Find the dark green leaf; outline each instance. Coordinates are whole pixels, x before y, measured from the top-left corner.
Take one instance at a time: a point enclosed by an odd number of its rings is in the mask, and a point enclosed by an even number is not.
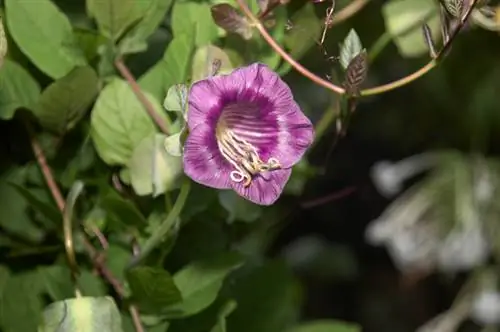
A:
[[[194,39],[191,34],[187,33],[175,36],[168,46],[161,61],[156,64],[139,79],[139,83],[142,88],[152,94],[159,101],[163,101],[169,88],[175,84],[186,83],[191,63],[191,59],[194,49]]]
[[[289,332],[362,332],[361,327],[355,324],[340,321],[332,320],[320,320],[304,323],[296,327],[292,328]]]
[[[75,296],[75,289],[71,279],[71,272],[68,267],[60,265],[52,265],[54,266],[39,267],[38,270],[46,291],[49,294],[53,301],[59,301],[67,299]]]
[[[213,258],[201,261],[196,261],[185,267],[174,275],[174,280],[176,285],[180,291],[182,296],[182,302],[167,308],[166,313],[169,318],[180,318],[193,315],[201,311],[206,308],[215,301],[225,279],[228,274],[242,265],[243,261],[241,256],[235,253],[225,253]]]
[[[227,220],[230,223],[237,221],[252,222],[256,220],[261,216],[262,212],[261,207],[246,200],[239,196],[234,192],[230,190],[226,190],[222,191],[219,191],[219,201],[222,206],[226,209],[229,214]]]
[[[38,198],[29,190],[15,183],[10,184],[22,195],[31,206],[35,208],[47,218],[52,221],[57,222],[61,222],[61,215],[55,206],[42,201]]]
[[[129,201],[115,193],[110,193],[103,198],[100,202],[100,207],[106,211],[113,219],[123,225],[132,226],[146,226],[146,219],[134,204],[130,201]]]
[[[39,120],[43,127],[55,133],[60,134],[72,129],[83,116],[97,95],[98,91],[98,76],[92,68],[88,67],[77,67],[61,78],[57,80],[45,89],[42,94],[38,104],[33,110],[35,115]]]
[[[315,41],[319,39],[321,33],[322,23],[316,14],[313,3],[309,2],[298,11],[289,19],[293,22],[294,28],[293,26],[285,38],[285,44],[289,50],[290,55],[295,59],[300,59],[311,47],[315,45]]]
[[[173,279],[169,273],[162,269],[150,267],[136,267],[127,271],[126,275],[129,286],[132,292],[132,296],[135,302],[139,305],[141,309],[147,312],[154,312],[159,313],[169,306],[177,303],[182,300],[181,294],[179,290],[176,286]]]

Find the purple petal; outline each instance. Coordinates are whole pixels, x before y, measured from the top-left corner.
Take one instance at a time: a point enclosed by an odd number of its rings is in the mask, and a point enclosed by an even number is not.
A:
[[[205,124],[200,124],[193,129],[189,134],[184,146],[183,157],[184,172],[192,179],[197,182],[206,186],[218,189],[227,189],[231,188],[231,182],[229,175],[232,170],[229,163],[225,160],[219,151],[214,133],[213,128]]]
[[[231,184],[235,192],[246,199],[256,204],[263,205],[272,205],[280,196],[291,174],[291,169],[282,169],[274,171],[268,173],[267,180],[263,176],[258,175],[254,178],[250,186],[246,187],[241,183],[232,182]]]
[[[187,114],[187,121],[189,130],[193,130],[198,124],[209,124],[215,126],[223,107],[223,93],[214,82],[214,78],[210,79],[202,80],[193,84],[190,89],[188,101],[189,106]]]

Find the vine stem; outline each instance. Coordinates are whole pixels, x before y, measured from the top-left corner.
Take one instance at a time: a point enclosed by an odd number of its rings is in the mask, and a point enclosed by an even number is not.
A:
[[[328,81],[327,81],[311,72],[294,59],[276,42],[256,16],[252,12],[246,4],[244,0],[236,0],[240,8],[245,15],[252,23],[254,27],[258,30],[262,37],[269,45],[276,52],[296,70],[301,74],[315,83],[328,89],[338,94],[346,94],[345,89]],[[360,92],[360,96],[368,96],[390,91],[410,83],[423,76],[436,66],[438,62],[442,59],[449,49],[454,39],[462,29],[478,1],[479,0],[473,0],[466,12],[462,17],[457,27],[455,28],[448,41],[434,59],[415,72],[398,80],[376,87],[363,90]]]
[[[148,99],[141,89],[139,85],[134,77],[124,62],[122,57],[118,57],[115,62],[115,66],[128,83],[134,93],[145,109],[148,114],[164,134],[168,135],[169,131],[166,123],[156,111],[152,103]]]
[[[64,217],[66,203],[61,191],[56,182],[39,141],[37,139],[29,124],[26,124],[27,129],[30,136],[30,142],[36,160],[51,194],[55,201],[60,212]],[[125,292],[123,287],[119,281],[103,263],[102,256],[94,246],[89,241],[86,237],[82,235],[82,241],[91,259],[94,266],[113,288],[118,295],[123,299],[125,296]],[[145,331],[142,325],[137,307],[134,305],[130,305],[129,309],[136,332],[141,332]],[[65,243],[67,240],[67,236],[65,233]]]
[[[364,8],[364,6],[368,4],[369,0],[353,0],[353,1],[343,8],[336,14],[332,17],[331,24],[331,26],[338,24],[348,19]]]

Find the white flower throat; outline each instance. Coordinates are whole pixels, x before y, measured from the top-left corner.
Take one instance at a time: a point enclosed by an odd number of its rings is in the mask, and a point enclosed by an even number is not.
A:
[[[216,136],[219,150],[225,159],[232,164],[235,170],[230,173],[231,180],[237,183],[243,182],[244,187],[249,187],[254,177],[254,176],[260,173],[274,170],[281,169],[281,164],[277,159],[272,157],[265,163],[260,157],[255,146],[240,137],[229,128],[222,115],[216,126]]]

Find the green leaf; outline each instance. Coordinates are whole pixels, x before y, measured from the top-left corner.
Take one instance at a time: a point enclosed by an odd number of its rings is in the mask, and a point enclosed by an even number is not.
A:
[[[343,68],[347,69],[351,61],[362,51],[363,47],[360,39],[355,30],[351,29],[346,37],[343,42],[340,51],[340,62]]]
[[[164,139],[164,147],[167,154],[174,157],[181,157],[182,153],[182,137],[185,132],[184,130],[176,134],[170,135]]]
[[[227,275],[234,270],[240,267],[243,263],[242,257],[238,254],[229,252],[220,255],[210,259],[194,262],[185,267],[174,275],[174,281],[181,293],[182,297],[182,302],[167,308],[166,315],[170,318],[180,318],[193,315],[201,311],[209,306],[216,299],[219,292]]]
[[[143,139],[157,132],[153,122],[127,83],[120,79],[115,78],[101,92],[95,104],[91,114],[91,136],[93,140],[97,151],[100,157],[109,165],[126,165],[132,156],[134,150]],[[158,102],[149,94],[145,93],[147,97],[154,107],[155,111],[164,118],[167,123],[168,121]]]
[[[132,257],[132,253],[130,249],[127,249],[121,246],[111,243],[107,251],[107,266],[112,273],[117,279],[121,281],[125,280],[125,272],[130,261]]]
[[[175,84],[186,82],[190,68],[192,55],[194,51],[193,36],[187,33],[175,36],[168,46],[164,54],[162,59],[142,76],[140,78],[138,82],[142,88],[156,97],[158,101],[163,101],[169,88]]]
[[[39,98],[41,89],[39,85],[24,68],[9,59],[6,59],[0,71],[0,119],[8,120],[12,118],[16,110],[23,107],[26,108],[32,108]]]
[[[300,324],[299,326],[293,328],[288,332],[362,332],[361,327],[356,324],[348,323],[340,321],[332,320],[320,320],[316,321]]]
[[[408,57],[417,57],[428,53],[428,47],[423,36],[421,26],[426,22],[431,30],[433,39],[436,43],[440,37],[440,24],[438,3],[433,0],[394,0],[384,4],[382,8],[382,14],[384,18],[387,31],[393,36],[395,44],[402,55]]]
[[[275,262],[269,262],[264,265],[250,270],[233,279],[226,292],[233,299],[238,303],[238,307],[228,318],[228,331],[249,332],[273,332],[285,330],[297,317],[300,310],[300,299],[299,286],[291,271],[283,264]]]
[[[147,49],[147,38],[154,33],[164,18],[172,3],[172,0],[150,0],[150,3],[145,15],[139,23],[129,32],[125,36],[120,42],[119,46],[120,52],[123,54],[141,52]]]
[[[14,168],[4,173],[0,180],[0,211],[3,211],[0,215],[0,226],[6,231],[22,238],[28,241],[36,243],[42,240],[44,233],[31,219],[28,212],[29,205],[24,198],[12,185],[13,183],[21,186],[25,186],[25,169],[21,168]]]
[[[87,0],[86,2],[88,15],[96,20],[100,32],[106,37],[114,41],[118,39],[129,26],[139,19],[144,13],[141,7],[136,4],[134,0]]]
[[[211,45],[207,45],[197,49],[193,57],[192,69],[191,74],[193,81],[197,81],[208,77],[214,75],[214,63],[218,62],[218,74],[225,74],[229,73],[233,70],[233,66],[227,54],[221,49],[215,46]]]
[[[236,309],[237,305],[237,304],[234,300],[229,300],[221,309],[219,312],[216,325],[209,331],[212,332],[227,332],[227,327],[226,318]]]
[[[105,297],[83,297],[57,302],[50,305],[45,309],[43,316],[43,321],[39,327],[38,332],[122,332],[120,313],[114,301],[110,296]]]
[[[0,19],[0,67],[3,66],[4,60],[7,54],[8,48],[8,43],[5,32],[3,21],[3,19]]]
[[[159,313],[169,306],[178,303],[182,300],[181,294],[179,290],[176,286],[173,279],[169,273],[163,269],[143,266],[145,267],[137,267],[127,271],[126,275],[129,286],[132,292],[132,296],[135,302],[139,305],[141,310],[150,313]]]
[[[55,206],[47,203],[41,200],[32,193],[31,191],[20,185],[15,183],[10,184],[17,190],[19,194],[21,194],[32,207],[35,208],[47,218],[52,221],[56,222],[60,222],[62,221],[60,213]]]
[[[252,203],[244,199],[231,190],[221,190],[218,194],[220,203],[228,213],[227,222],[231,223],[237,221],[252,222],[256,220],[261,216],[262,212],[262,208],[258,205]]]
[[[309,2],[298,11],[294,13],[290,20],[298,27],[296,28],[292,28],[285,38],[285,45],[289,50],[290,55],[295,59],[300,59],[311,47],[315,45],[315,41],[319,39],[321,32],[322,22],[316,15],[313,3]]]
[[[54,301],[58,301],[73,297],[75,294],[75,290],[71,278],[71,272],[67,266],[57,265],[51,266],[38,267],[39,274],[44,285],[46,291]]]
[[[38,68],[49,76],[55,79],[59,78],[67,74],[76,66],[82,66],[86,65],[86,59],[73,33],[71,24],[68,19],[57,7],[52,1],[48,0],[5,0],[7,23],[9,32],[16,43],[22,51]]]
[[[182,112],[184,118],[187,109],[187,105],[189,88],[186,84],[175,84],[168,89],[166,98],[165,99],[163,105],[166,110],[176,112]]]
[[[109,215],[117,222],[129,226],[143,226],[147,224],[146,219],[135,205],[131,201],[127,200],[114,192],[112,192],[105,196],[100,202],[100,207],[104,209],[108,215]]]
[[[165,141],[168,137],[163,134],[154,134],[142,140],[135,149],[128,165],[130,172],[130,180],[136,194],[142,196],[151,194],[155,197],[174,188],[174,184],[182,173],[182,159],[168,154],[165,148]]]
[[[79,45],[83,52],[87,61],[93,60],[98,54],[98,50],[100,46],[106,43],[106,38],[100,34],[96,31],[79,28],[75,28],[74,33]]]
[[[6,332],[35,331],[42,312],[42,302],[40,297],[41,289],[41,283],[39,279],[39,274],[35,271],[28,272],[12,275],[6,281],[4,286],[3,293],[0,297],[0,310],[2,331]]]
[[[188,1],[177,1],[173,4],[171,25],[174,37],[184,34],[188,34],[191,38],[195,37],[195,46],[203,46],[209,44],[218,38],[218,28],[212,18],[210,5],[206,2]]]
[[[89,106],[91,105],[98,93],[98,77],[94,70],[90,67],[77,67],[61,78],[55,81],[44,90],[38,104],[33,111],[35,115],[39,120],[43,127],[55,133],[60,134],[72,129],[84,115]]]

